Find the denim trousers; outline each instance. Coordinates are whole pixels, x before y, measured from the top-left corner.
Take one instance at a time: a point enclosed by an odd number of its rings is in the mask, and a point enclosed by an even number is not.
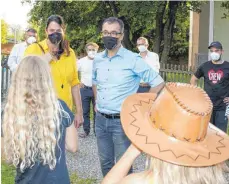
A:
[[[220,129],[225,132],[227,132],[228,120],[227,116],[225,114],[225,110],[216,111],[214,110],[213,109],[211,118],[210,122],[214,125]]]
[[[110,119],[106,118],[98,112],[96,113],[95,126],[96,134],[98,150],[101,168],[103,176],[105,176],[119,159],[120,159],[130,145],[130,142],[123,130],[120,119]],[[132,167],[129,172],[130,174],[132,171]]]
[[[92,109],[94,118],[93,121],[93,129],[95,133],[95,113],[94,109],[95,103],[95,99],[94,97],[92,88],[88,88],[86,87],[84,88],[80,88],[81,100],[82,101],[83,115],[84,120],[83,127],[85,133],[88,134],[90,133],[90,111],[91,109],[90,106],[92,102],[93,107]]]

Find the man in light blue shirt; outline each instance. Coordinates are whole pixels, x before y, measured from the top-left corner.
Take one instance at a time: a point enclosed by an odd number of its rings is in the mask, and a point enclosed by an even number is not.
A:
[[[121,20],[114,17],[110,17],[103,22],[102,31],[103,40],[106,50],[96,55],[93,64],[93,89],[96,99],[96,111],[95,126],[99,156],[103,175],[104,177],[115,164],[115,161],[118,161],[129,146],[130,142],[123,131],[120,120],[120,114],[121,106],[126,97],[137,92],[141,78],[145,82],[149,83],[151,87],[150,92],[157,93],[163,88],[164,82],[160,75],[148,66],[139,55],[128,50],[120,46],[124,36],[124,24]]]

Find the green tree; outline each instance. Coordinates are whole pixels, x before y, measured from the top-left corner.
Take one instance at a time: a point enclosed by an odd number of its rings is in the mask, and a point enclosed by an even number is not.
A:
[[[7,43],[7,31],[8,33],[7,29],[8,31],[8,26],[6,22],[2,19],[1,20],[1,43],[3,44]]]
[[[125,25],[123,45],[127,48],[136,51],[136,41],[138,37],[143,36],[149,39],[150,49],[160,54],[162,62],[167,63],[170,57],[174,56],[178,57],[183,54],[188,55],[188,45],[189,15],[189,10],[198,11],[202,2],[174,1],[145,1],[141,2],[137,1],[74,1],[67,0],[69,1],[36,1],[33,8],[30,13],[31,18],[30,20],[31,24],[39,26],[39,35],[41,39],[45,38],[45,24],[48,17],[52,14],[58,14],[63,16],[67,26],[66,32],[72,48],[78,53],[82,53],[85,45],[88,41],[95,41],[102,47],[100,32],[103,20],[108,17],[113,16],[122,19]],[[175,45],[177,49],[173,49]]]

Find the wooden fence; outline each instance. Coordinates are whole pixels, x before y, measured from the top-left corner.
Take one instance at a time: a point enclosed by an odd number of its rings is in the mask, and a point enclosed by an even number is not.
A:
[[[181,65],[165,64],[161,64],[160,73],[160,74],[165,81],[168,82],[174,82],[189,83],[193,72],[187,65]],[[1,76],[1,92],[2,98],[5,98],[7,94],[8,89],[10,84],[10,80],[12,73],[9,69],[7,65],[2,63],[8,63],[5,61],[3,61],[3,59],[7,59],[9,58],[4,58],[2,59]],[[198,82],[198,86],[203,87],[203,80],[199,80]]]

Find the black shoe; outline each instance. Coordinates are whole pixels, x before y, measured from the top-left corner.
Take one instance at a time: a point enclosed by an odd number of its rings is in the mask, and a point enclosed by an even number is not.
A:
[[[79,137],[84,138],[85,138],[90,134],[88,133],[83,132],[85,133],[81,133],[80,132]]]

